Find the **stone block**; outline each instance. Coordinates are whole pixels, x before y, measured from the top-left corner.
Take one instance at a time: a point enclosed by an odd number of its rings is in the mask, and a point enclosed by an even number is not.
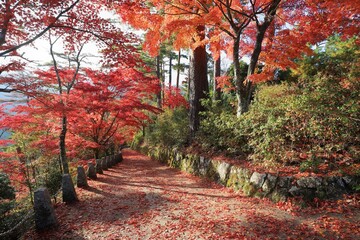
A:
[[[210,162],[210,160],[208,159],[203,158],[205,157],[200,156],[199,160],[198,169],[198,174],[201,176],[205,177],[207,174],[209,170]]]
[[[88,177],[93,180],[96,180],[97,178],[96,171],[95,167],[93,163],[88,163],[87,176]]]
[[[297,185],[301,188],[314,188],[314,189],[322,185],[322,178],[318,177],[304,177],[297,180]]]
[[[109,156],[106,156],[105,159],[107,167],[107,168],[111,168],[112,167],[111,162]]]
[[[265,181],[267,174],[263,174],[256,172],[255,172],[251,175],[250,182],[254,187],[258,188],[258,189],[262,187]]]
[[[296,186],[292,186],[289,190],[288,192],[293,196],[300,196],[301,192],[301,189],[300,188]]]
[[[217,167],[217,172],[219,176],[219,181],[220,183],[225,185],[229,177],[230,167],[231,169],[231,164],[225,162],[221,162]]]
[[[123,158],[122,151],[119,151],[119,156],[118,154],[119,158],[119,162],[122,162],[123,160]]]
[[[114,157],[114,155],[110,155],[109,157],[111,165],[111,166],[115,166],[116,164]]]
[[[277,185],[281,188],[290,188],[292,184],[292,182],[294,179],[295,178],[286,176],[282,177],[280,176],[278,180],[278,184]]]
[[[45,188],[38,188],[34,193],[34,203],[35,221],[35,225],[37,230],[39,231],[47,229],[58,225],[58,222],[53,208],[48,190]]]
[[[206,172],[206,177],[207,177],[213,181],[218,182],[219,182],[220,177],[217,171],[217,168],[221,162],[216,160],[208,160],[210,161],[207,173]]]
[[[101,174],[103,174],[102,163],[101,159],[96,159],[96,163],[95,167],[96,169],[96,173]]]
[[[81,188],[86,187],[88,186],[86,174],[83,166],[78,166],[77,169],[77,187]]]
[[[105,157],[104,157],[102,158],[101,159],[101,165],[103,170],[108,170],[107,163]]]
[[[338,177],[334,176],[332,177],[330,177],[323,180],[324,185],[322,189],[320,189],[324,192],[326,192],[326,198],[338,198],[340,197],[347,192],[346,186],[343,180],[342,181],[342,177]]]
[[[236,191],[240,190],[244,184],[240,174],[240,168],[235,166],[231,166],[230,168],[228,180],[226,184],[227,187],[231,187],[232,188]]]
[[[262,184],[262,189],[265,194],[267,194],[274,190],[277,180],[277,177],[270,174],[267,174],[266,181],[265,179],[263,186]]]
[[[73,182],[70,175],[68,174],[64,174],[62,177],[62,194],[63,202],[70,203],[77,201],[78,201]]]
[[[288,189],[284,188],[276,188],[272,193],[270,196],[270,199],[274,202],[279,202],[279,201],[283,202],[287,201],[287,200],[289,196]]]

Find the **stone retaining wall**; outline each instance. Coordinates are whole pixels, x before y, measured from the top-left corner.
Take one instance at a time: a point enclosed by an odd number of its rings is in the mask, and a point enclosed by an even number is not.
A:
[[[248,169],[235,166],[225,162],[209,159],[193,154],[183,154],[175,149],[171,149],[156,147],[146,147],[137,147],[138,150],[156,160],[195,175],[208,178],[223,185],[234,189],[243,191],[248,196],[266,197],[276,202],[281,201],[285,201],[290,197],[300,197],[306,200],[311,200],[315,198],[324,199],[329,199],[340,198],[344,194],[350,194],[354,192],[355,186],[360,186],[360,176],[354,176],[308,177],[296,178],[292,176],[279,176],[274,174],[254,172]]]

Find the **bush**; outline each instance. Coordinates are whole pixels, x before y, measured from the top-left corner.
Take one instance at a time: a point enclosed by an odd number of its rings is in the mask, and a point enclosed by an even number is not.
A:
[[[14,208],[14,201],[13,201],[15,198],[15,189],[10,185],[10,181],[8,176],[4,173],[0,172],[0,219],[2,219],[6,214],[8,212],[12,209]]]
[[[188,117],[188,110],[184,107],[177,107],[179,108],[169,109],[170,108],[165,109],[163,113],[158,116],[155,122],[148,127],[145,136],[145,140],[151,143],[151,145],[173,146],[177,146],[177,147],[185,145],[188,141],[189,134]]]
[[[15,189],[10,185],[10,181],[8,176],[4,173],[0,172],[0,199],[14,199],[15,197]]]
[[[305,57],[299,61],[299,68],[292,73],[296,83],[289,85],[284,84],[272,86],[264,85],[259,88],[249,112],[242,117],[241,124],[244,133],[247,137],[248,146],[252,149],[251,158],[266,165],[272,165],[294,163],[301,163],[301,169],[316,171],[318,166],[326,160],[332,162],[336,167],[336,161],[342,158],[350,164],[352,160],[359,160],[360,130],[360,84],[359,80],[360,72],[358,67],[360,50],[355,37],[342,42],[337,35],[329,39],[325,47],[317,49],[313,56]]]
[[[55,165],[57,167],[51,167],[46,175],[45,184],[46,188],[48,189],[49,193],[51,196],[56,194],[61,187],[62,179],[62,174],[59,168]]]
[[[338,80],[327,77],[317,77],[311,85],[301,88],[286,85],[264,86],[259,89],[254,102],[249,112],[243,116],[242,121],[243,131],[247,134],[248,144],[253,151],[251,158],[269,165],[283,164],[300,160],[300,153],[307,160],[323,158],[330,159],[340,153],[345,153],[354,159],[358,159],[356,148],[360,142],[360,123],[355,120],[360,118],[360,107],[356,103],[360,101],[358,84],[354,83],[354,88],[350,89],[344,88]],[[314,166],[314,164],[305,164],[301,166]]]
[[[351,160],[359,159],[360,127],[359,121],[360,117],[359,97],[360,83],[352,82],[352,89],[345,88],[339,80],[324,76],[314,78],[312,84],[299,86],[298,84],[265,85],[259,86],[249,112],[237,119],[232,111],[220,105],[212,105],[207,103],[209,110],[203,114],[203,118],[197,140],[203,148],[235,154],[249,152],[249,159],[265,166],[272,167],[282,165],[295,164],[299,165],[302,171],[309,170],[316,172],[322,162],[331,160],[334,164],[344,156]]]
[[[209,100],[207,100],[202,103],[207,107],[207,111],[200,114],[202,118],[199,131],[196,139],[199,144],[206,150],[225,151],[229,154],[234,155],[241,153],[245,148],[245,143],[243,134],[239,125],[239,120],[235,116],[233,112],[231,107],[225,104],[221,104],[218,102],[213,103]]]
[[[141,145],[144,141],[144,136],[143,131],[140,131],[136,133],[131,144],[132,149],[133,148],[136,148]]]

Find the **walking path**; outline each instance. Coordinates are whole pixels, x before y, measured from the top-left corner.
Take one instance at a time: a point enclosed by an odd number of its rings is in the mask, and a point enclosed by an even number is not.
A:
[[[322,208],[298,210],[291,203],[281,204],[275,204],[268,201],[243,196],[230,190],[202,179],[160,164],[132,150],[123,150],[124,161],[98,177],[97,181],[89,181],[90,188],[77,190],[80,201],[72,205],[58,204],[55,209],[60,224],[58,228],[42,233],[31,231],[25,235],[24,239],[132,239],[360,239],[360,224],[359,199],[354,197],[338,202],[325,204]]]

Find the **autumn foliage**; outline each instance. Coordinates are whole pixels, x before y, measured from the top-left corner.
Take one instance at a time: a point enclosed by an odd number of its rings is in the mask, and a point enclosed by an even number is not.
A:
[[[102,150],[106,150],[111,143],[122,143],[131,138],[131,132],[133,132],[142,125],[143,121],[148,120],[146,111],[157,112],[156,108],[143,103],[143,99],[150,96],[157,90],[153,80],[148,78],[141,78],[141,74],[133,69],[120,69],[107,73],[102,73],[88,69],[83,72],[78,78],[78,82],[71,93],[65,96],[43,92],[38,92],[36,98],[31,100],[25,105],[18,106],[12,110],[15,114],[5,117],[2,122],[3,126],[9,128],[13,131],[20,132],[25,135],[37,135],[37,138],[31,142],[31,146],[35,148],[40,148],[53,154],[58,152],[57,146],[58,144],[57,137],[59,133],[59,120],[63,112],[67,113],[69,124],[69,138],[67,139],[68,155],[74,157],[82,152],[77,150],[81,147],[83,150],[90,149],[98,151]],[[48,71],[39,71],[37,74],[43,88],[50,89],[56,78],[51,69]],[[66,77],[66,72],[64,72],[62,77]],[[60,105],[60,100],[66,103]]]
[[[164,97],[163,104],[165,108],[168,108],[173,109],[179,107],[183,107],[188,108],[188,103],[187,101],[181,93],[181,90],[177,88],[171,87],[170,88],[166,88],[164,91]]]
[[[29,187],[41,185],[42,178],[48,181],[53,175],[59,174],[56,169],[67,172],[67,159],[77,162],[83,159],[97,158],[125,143],[149,120],[148,114],[160,112],[149,102],[153,95],[159,91],[156,79],[137,69],[148,69],[139,59],[135,46],[139,41],[134,35],[122,31],[119,26],[106,16],[111,10],[109,1],[10,1],[1,2],[0,29],[0,57],[4,58],[0,67],[0,92],[20,92],[22,97],[20,104],[4,105],[0,116],[0,128],[12,133],[12,145],[8,146],[8,141],[2,140],[3,148],[1,165],[3,169],[10,173],[12,179],[20,179],[19,174],[28,182],[20,181]],[[40,38],[50,49],[50,62],[40,67],[22,56],[21,51],[27,46],[34,47],[33,43]],[[92,54],[84,53],[83,49],[88,45],[95,46]],[[15,163],[27,171],[18,171],[6,165]],[[17,147],[21,149],[23,162],[19,162],[20,158]],[[94,65],[89,67],[89,61]]]
[[[341,40],[351,39],[351,44],[358,45],[359,25],[359,0],[246,0],[242,1],[204,0],[135,1],[131,0],[33,0],[8,0],[0,2],[0,92],[22,94],[17,104],[4,104],[0,106],[0,129],[12,133],[11,140],[1,140],[0,170],[9,174],[11,181],[19,187],[26,186],[31,194],[33,187],[55,183],[56,188],[61,174],[67,171],[67,158],[70,163],[70,173],[76,166],[118,150],[120,145],[127,144],[140,129],[142,137],[156,144],[179,147],[188,146],[198,129],[193,127],[189,133],[188,117],[194,117],[188,102],[179,89],[170,86],[159,95],[161,76],[158,58],[156,77],[140,59],[138,49],[139,44],[153,57],[158,56],[162,43],[170,43],[169,52],[173,50],[202,48],[205,80],[207,75],[205,48],[216,61],[223,51],[232,61],[232,75],[216,77],[216,82],[226,96],[221,104],[209,104],[209,111],[200,115],[203,119],[196,147],[216,152],[223,151],[240,155],[246,153],[249,158],[267,168],[294,165],[304,172],[329,171],[343,165],[356,167],[336,169],[340,172],[347,170],[356,173],[358,149],[358,71],[354,70],[358,65],[357,59],[342,61],[349,56],[356,56],[358,49],[346,42],[333,48],[346,53],[333,59],[334,52],[324,56],[313,48],[329,43],[329,37],[335,35]],[[171,215],[180,225],[169,225],[179,233],[187,226],[199,229],[207,228],[226,233],[212,236],[206,231],[202,232],[207,238],[259,237],[264,232],[273,238],[277,225],[285,223],[267,215],[265,225],[270,228],[269,232],[257,228],[256,223],[262,219],[250,202],[241,199],[252,211],[243,209],[254,233],[240,235],[247,229],[241,225],[235,234],[229,226],[237,222],[234,216],[225,216],[217,221],[206,219],[209,226],[204,226],[204,218],[192,223],[180,216]],[[350,233],[337,228],[336,224],[351,229],[353,223],[325,216],[319,223],[284,225],[296,230],[291,236],[302,237],[301,233],[311,230],[306,237],[329,237],[333,231],[340,237],[349,237]],[[27,47],[35,47],[35,41],[42,39],[50,52],[49,61],[39,65],[23,53]],[[261,87],[255,92],[256,85],[273,79],[292,68],[293,84]],[[123,31],[123,26],[118,23],[120,19],[137,29],[145,31],[142,43],[134,34]],[[128,206],[122,205],[127,212],[128,220],[116,222],[136,226],[144,219],[128,210]],[[181,196],[186,194],[176,190],[176,195],[166,192],[169,202],[181,202]],[[161,227],[150,233],[155,237],[173,237]],[[154,95],[162,96],[162,109],[155,108]],[[191,106],[203,110],[198,97],[193,101],[189,93]],[[237,100],[237,115],[244,118],[235,119],[233,104]],[[240,66],[240,60],[244,57],[250,60],[248,65]],[[293,205],[287,203],[278,207],[289,210]],[[207,212],[199,205],[193,205],[206,216]],[[81,192],[86,198],[95,198],[94,194]],[[134,196],[144,202],[146,193]],[[82,52],[89,44],[94,52]],[[226,223],[216,230],[215,223]],[[125,200],[131,201],[133,197],[121,196]],[[159,215],[160,210],[155,210],[151,216]],[[213,191],[204,192],[212,197]],[[194,195],[204,197],[203,192]],[[352,49],[342,48],[348,44]],[[194,199],[187,196],[189,202]]]

